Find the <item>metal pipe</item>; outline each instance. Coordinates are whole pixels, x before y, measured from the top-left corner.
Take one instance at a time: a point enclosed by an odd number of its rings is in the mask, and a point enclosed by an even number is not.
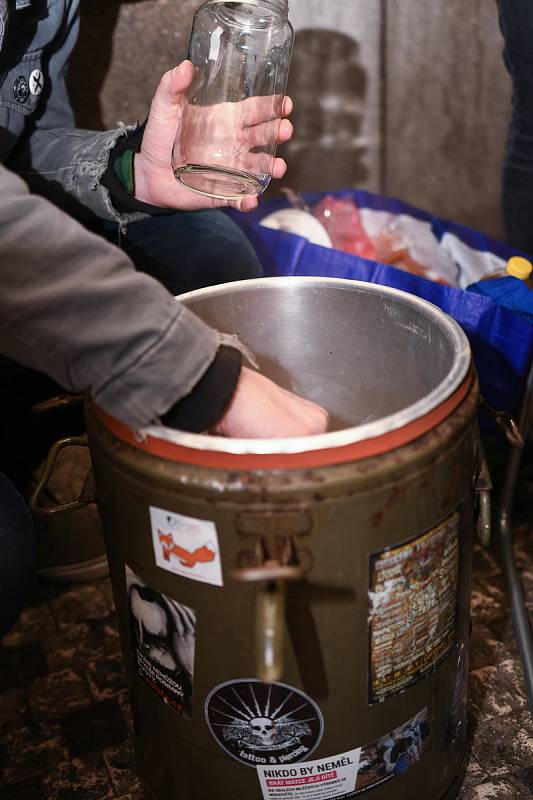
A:
[[[508,463],[498,505],[495,529],[500,549],[502,565],[508,588],[512,615],[519,652],[523,667],[524,676],[530,711],[533,715],[533,638],[529,616],[525,601],[520,575],[518,571],[513,551],[512,528],[512,511],[515,491],[522,455],[522,448],[512,447],[510,453]],[[533,362],[529,374],[519,420],[520,430],[526,440],[530,422],[529,417],[530,404],[533,397]]]
[[[273,582],[264,583],[257,593],[256,603],[256,674],[260,681],[270,683],[278,681],[283,677],[283,644],[285,617],[286,591],[286,583],[281,581]]]
[[[493,489],[492,481],[484,449],[480,435],[478,435],[478,447],[480,464],[475,486],[478,509],[477,529],[478,537],[482,546],[488,548],[492,540],[492,501],[491,496]]]

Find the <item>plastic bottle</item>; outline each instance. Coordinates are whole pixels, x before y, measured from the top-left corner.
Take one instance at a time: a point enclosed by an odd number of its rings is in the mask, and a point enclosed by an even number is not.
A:
[[[526,258],[518,256],[514,256],[508,260],[505,269],[494,272],[482,278],[483,281],[511,276],[522,280],[529,288],[533,290],[533,282],[532,278],[533,268],[533,264]]]
[[[195,76],[185,98],[181,129],[174,146],[172,163],[176,179],[189,188],[202,194],[222,199],[237,198],[245,194],[261,194],[270,182],[277,144],[294,38],[294,32],[288,18],[288,0],[205,0],[194,16],[188,56],[195,68]]]
[[[533,265],[527,258],[515,256],[509,260],[506,269],[506,273],[523,281],[529,288],[533,290],[533,281],[531,277],[533,272]]]

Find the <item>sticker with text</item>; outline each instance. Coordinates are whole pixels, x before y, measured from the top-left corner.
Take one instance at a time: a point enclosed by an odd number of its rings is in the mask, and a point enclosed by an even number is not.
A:
[[[264,800],[344,800],[360,795],[401,775],[420,760],[429,747],[429,736],[428,711],[426,707],[412,719],[385,735],[362,747],[334,756],[292,765],[274,766],[256,766]]]
[[[151,530],[156,564],[161,568],[186,578],[218,586],[223,584],[218,535],[214,522],[190,517],[155,507],[150,507]]]
[[[323,730],[323,718],[318,706],[306,695],[294,688],[280,683],[264,683],[254,679],[242,679],[221,684],[211,691],[205,703],[206,721],[216,741],[230,756],[251,767],[270,764],[289,764],[300,761],[309,756],[319,743]]]
[[[331,758],[307,762],[288,767],[257,767],[257,769],[264,800],[285,800],[289,797],[298,800],[331,800],[335,798],[351,796],[355,789],[361,752],[361,748]]]
[[[372,555],[370,563],[369,622],[369,703],[376,703],[405,690],[430,672],[450,654],[457,637],[456,624],[460,556],[461,516],[457,511],[428,532],[406,543]]]
[[[133,661],[136,672],[146,685],[168,706],[186,718],[191,718],[196,630],[196,614],[192,609],[159,592],[147,584],[126,565],[126,584],[128,596]]]

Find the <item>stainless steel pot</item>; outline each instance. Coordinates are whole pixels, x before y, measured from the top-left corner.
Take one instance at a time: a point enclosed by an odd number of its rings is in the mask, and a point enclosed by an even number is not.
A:
[[[477,425],[478,389],[466,337],[455,323],[430,304],[395,290],[356,282],[317,278],[284,278],[235,283],[194,292],[178,298],[210,324],[241,339],[254,352],[263,371],[281,384],[328,407],[336,429],[322,436],[276,441],[235,440],[186,434],[154,426],[137,436],[90,404],[87,411],[88,428],[132,702],[138,765],[150,795],[158,800],[173,800],[179,792],[188,798],[315,800],[352,796],[371,789],[376,800],[437,800],[456,796],[466,761],[466,685],[468,661],[470,563],[476,477],[479,467]]]

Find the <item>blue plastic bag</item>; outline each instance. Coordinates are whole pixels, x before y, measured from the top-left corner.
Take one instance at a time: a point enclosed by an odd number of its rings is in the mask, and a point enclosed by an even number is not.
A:
[[[258,210],[246,215],[229,212],[247,234],[259,255],[265,276],[310,276],[333,277],[365,281],[396,288],[414,294],[434,304],[450,315],[462,326],[470,341],[483,395],[490,405],[503,410],[514,411],[524,384],[533,351],[533,325],[503,304],[498,304],[498,299],[478,293],[441,285],[390,266],[312,244],[300,236],[263,227],[258,223],[266,216],[279,209],[289,207],[289,203],[282,199],[263,202]],[[360,209],[367,208],[410,216],[429,223],[438,242],[447,234],[451,233],[479,254],[491,253],[505,260],[518,253],[504,244],[465,227],[438,218],[395,199],[387,198],[365,192],[345,190],[333,193],[335,197],[352,197]],[[319,202],[324,195],[305,195],[310,206]]]

